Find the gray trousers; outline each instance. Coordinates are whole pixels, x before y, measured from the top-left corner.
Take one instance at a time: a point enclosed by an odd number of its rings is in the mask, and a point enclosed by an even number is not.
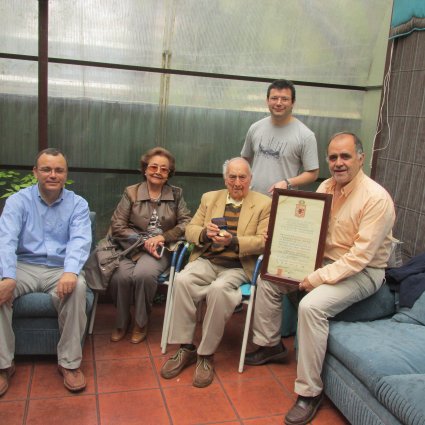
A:
[[[235,308],[241,301],[242,296],[239,286],[249,280],[242,268],[235,268],[231,269],[216,265],[205,259],[199,258],[189,263],[183,270],[177,274],[174,282],[173,301],[169,339],[170,344],[189,344],[193,342],[197,319],[197,307],[199,302],[205,299],[207,305],[202,327],[202,339],[197,351],[198,355],[209,355],[214,354],[223,336],[225,325],[233,313]]]
[[[157,287],[158,276],[168,268],[170,263],[170,253],[166,250],[162,258],[157,259],[147,253],[143,253],[136,263],[126,257],[120,261],[118,269],[114,273],[110,282],[110,290],[112,297],[117,309],[117,314],[115,323],[115,327],[122,329],[126,327],[130,317],[130,311],[131,305],[134,299],[135,313],[135,321],[140,327],[144,327],[148,321]]]
[[[300,302],[298,309],[298,325],[297,329],[298,351],[297,377],[295,383],[295,392],[300,395],[309,397],[316,396],[322,392],[323,386],[321,375],[327,344],[329,329],[329,319],[353,304],[374,294],[382,286],[384,275],[384,269],[366,268],[364,270],[334,285],[326,284],[321,285],[305,295]],[[257,283],[257,291],[253,327],[253,343],[262,346],[275,346],[281,339],[280,332],[282,316],[282,287],[260,279]]]
[[[30,293],[37,292],[47,293],[51,295],[53,304],[58,313],[59,330],[61,335],[57,348],[58,364],[66,368],[72,369],[80,367],[82,357],[82,350],[81,343],[85,330],[87,321],[86,310],[86,283],[83,273],[79,276],[75,290],[61,301],[56,293],[57,282],[63,273],[63,268],[42,266],[18,262],[17,267],[16,287],[14,293],[14,298]],[[12,327],[12,319],[13,309],[5,303],[0,306],[0,369],[9,367],[13,361],[15,348],[15,338]]]

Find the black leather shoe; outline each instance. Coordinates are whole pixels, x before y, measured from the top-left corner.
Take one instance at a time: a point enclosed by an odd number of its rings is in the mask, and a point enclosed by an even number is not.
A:
[[[288,356],[288,351],[285,346],[281,342],[275,346],[271,347],[260,347],[255,351],[251,353],[246,354],[245,359],[245,364],[250,365],[261,365],[270,362],[281,362]]]
[[[314,397],[310,397],[298,396],[297,400],[293,407],[289,411],[286,416],[284,423],[287,425],[305,425],[309,423],[314,417],[323,399],[323,392],[319,395]]]

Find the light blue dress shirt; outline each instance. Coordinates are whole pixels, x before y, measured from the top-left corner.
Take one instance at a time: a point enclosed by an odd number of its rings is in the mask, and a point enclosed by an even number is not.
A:
[[[0,218],[0,277],[16,279],[16,267],[17,261],[54,267],[62,267],[64,271],[79,274],[89,254],[91,245],[91,225],[87,200],[64,188],[59,199],[51,205],[47,205],[39,194],[38,184],[21,190],[7,199],[3,212]]]

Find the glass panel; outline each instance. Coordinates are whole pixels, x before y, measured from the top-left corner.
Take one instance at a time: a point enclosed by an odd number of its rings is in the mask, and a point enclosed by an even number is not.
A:
[[[144,66],[161,67],[165,19],[164,0],[122,0],[118,2],[114,0],[62,0],[49,3],[50,10],[49,31],[49,56],[82,60]]]
[[[160,74],[120,70],[82,66],[73,66],[58,64],[49,64],[49,97],[79,98],[96,99],[104,101],[130,103],[134,102],[143,103],[158,103],[159,100]]]
[[[49,92],[49,143],[63,149],[68,154],[71,165],[82,167],[138,169],[141,152],[157,144],[156,138],[159,122],[158,101],[159,97],[160,75],[146,73],[62,65],[50,65]]]
[[[265,1],[251,0],[197,0],[182,0],[174,3],[171,37],[168,49],[172,53],[171,68],[228,74],[259,76],[273,78],[285,78],[303,81],[366,85],[371,64],[376,54],[374,47],[379,36],[388,37],[392,0],[359,0],[352,2],[337,0],[320,1],[302,0],[269,0]]]
[[[349,3],[338,0],[319,1],[303,0],[269,0],[261,2],[257,0],[168,0],[120,1],[119,5],[113,0],[64,0],[50,3],[49,55],[55,57],[145,66],[160,67],[166,62],[170,68],[205,72],[278,78],[286,77],[293,80],[356,85],[381,84],[381,76],[377,82],[368,82],[372,63],[377,60],[382,62],[385,52],[377,52],[374,47],[387,37],[393,0],[359,0]]]
[[[5,164],[22,165],[32,164],[35,155],[37,151],[38,129],[37,84],[37,62],[20,61],[0,59],[0,153],[1,163]]]
[[[0,93],[6,93],[16,95],[22,95],[37,96],[38,92],[38,62],[16,60],[2,59],[0,57]]]
[[[0,52],[5,53],[33,55],[37,55],[38,49],[38,1],[32,0],[10,0],[0,2]]]

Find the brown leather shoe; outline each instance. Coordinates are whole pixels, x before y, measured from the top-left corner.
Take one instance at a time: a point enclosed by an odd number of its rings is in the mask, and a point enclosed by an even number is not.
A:
[[[298,396],[296,403],[292,407],[287,414],[285,418],[285,425],[305,425],[309,423],[314,417],[323,399],[323,392],[317,396],[311,397]]]
[[[77,392],[85,389],[86,385],[86,380],[80,368],[73,369],[69,369],[65,368],[58,364],[58,369],[60,374],[64,377],[64,385],[69,391],[73,392]]]
[[[133,328],[131,337],[130,342],[134,344],[138,344],[146,339],[148,328],[148,324],[143,327],[139,327],[136,323]]]
[[[1,369],[0,370],[0,397],[4,395],[7,391],[9,387],[10,378],[14,375],[15,371],[16,371],[14,362],[12,362],[12,364],[9,368]]]
[[[113,342],[117,342],[123,339],[126,335],[126,333],[127,333],[131,323],[131,315],[125,328],[115,328],[112,332],[110,340]]]
[[[212,383],[214,376],[214,371],[213,354],[208,356],[198,356],[196,367],[193,378],[193,386],[200,388],[206,387]]]
[[[195,347],[193,350],[181,347],[172,357],[170,357],[162,367],[160,373],[163,378],[167,379],[171,379],[175,377],[186,367],[196,362],[197,356]]]
[[[284,344],[280,342],[275,346],[271,347],[261,346],[255,351],[250,353],[247,353],[245,357],[245,364],[250,365],[262,365],[270,362],[279,363],[284,361],[288,354],[288,351],[284,345]]]

